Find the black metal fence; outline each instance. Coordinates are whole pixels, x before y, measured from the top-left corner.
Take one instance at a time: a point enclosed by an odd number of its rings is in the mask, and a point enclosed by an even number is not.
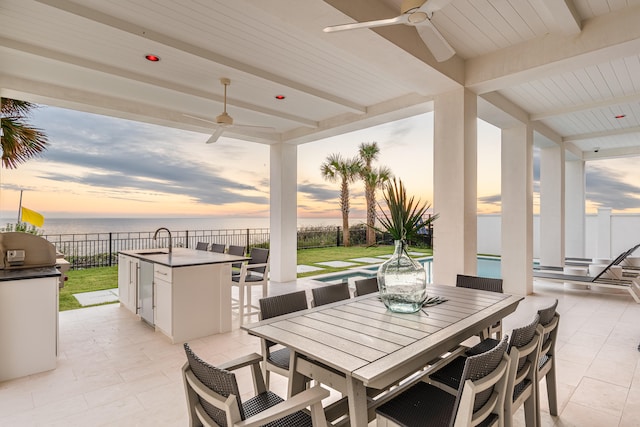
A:
[[[119,251],[128,250],[137,250],[168,247],[169,239],[168,234],[163,231],[158,235],[157,240],[153,239],[154,232],[123,232],[46,235],[42,236],[55,245],[57,251],[65,255],[65,259],[71,264],[71,269],[79,269],[117,265]],[[195,248],[198,242],[215,243],[229,245],[245,246],[248,250],[253,247],[269,247],[270,229],[256,229],[191,230],[181,231],[172,231],[172,242],[174,247]],[[303,249],[342,246],[342,227],[325,226],[323,227],[302,227],[297,230],[297,249]],[[366,243],[366,226],[359,225],[350,227],[350,237],[352,245],[362,245]],[[390,243],[390,237],[379,233],[376,241]]]

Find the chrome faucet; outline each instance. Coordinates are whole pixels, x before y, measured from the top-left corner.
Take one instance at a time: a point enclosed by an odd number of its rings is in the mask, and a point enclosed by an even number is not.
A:
[[[172,252],[172,237],[171,233],[169,229],[165,227],[161,227],[156,230],[153,237],[154,240],[157,240],[157,236],[160,231],[163,230],[167,231],[169,238],[168,253],[171,254]]]

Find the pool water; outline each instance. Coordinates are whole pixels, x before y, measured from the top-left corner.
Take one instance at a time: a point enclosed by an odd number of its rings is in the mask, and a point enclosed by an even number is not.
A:
[[[330,283],[336,283],[347,282],[352,283],[353,281],[376,276],[379,265],[366,266],[358,267],[345,271],[310,277],[315,280]],[[479,256],[477,259],[477,275],[482,277],[497,278],[501,278],[501,271],[500,258],[496,257],[491,257]],[[432,257],[426,257],[417,259],[425,268],[427,275],[427,283],[432,283]]]

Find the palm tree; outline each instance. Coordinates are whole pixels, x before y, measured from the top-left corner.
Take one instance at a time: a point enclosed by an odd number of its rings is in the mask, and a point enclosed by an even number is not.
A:
[[[366,239],[367,245],[372,245],[376,243],[375,229],[376,213],[376,190],[383,187],[385,183],[391,179],[392,173],[388,167],[381,166],[375,169],[372,165],[373,161],[377,160],[380,150],[376,141],[371,143],[361,143],[359,146],[359,156],[362,166],[359,172],[360,179],[364,182],[365,188],[365,195],[367,216],[366,219],[367,228],[366,233]]]
[[[45,133],[40,129],[34,127],[27,123],[26,119],[30,114],[32,109],[37,108],[37,105],[29,102],[4,98],[0,98],[1,127],[0,142],[2,152],[2,166],[6,168],[14,169],[21,163],[25,162],[29,159],[36,156],[45,150],[48,139]]]
[[[340,206],[342,214],[343,226],[343,242],[344,246],[350,246],[350,241],[349,222],[348,218],[350,206],[349,184],[355,181],[361,166],[360,162],[357,158],[345,159],[339,154],[330,154],[321,166],[322,177],[331,182],[341,182],[340,195]]]

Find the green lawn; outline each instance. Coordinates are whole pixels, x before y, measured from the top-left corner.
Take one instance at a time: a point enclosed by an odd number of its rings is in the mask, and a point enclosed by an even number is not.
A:
[[[67,273],[68,279],[59,294],[59,310],[62,311],[76,309],[82,307],[72,294],[77,293],[94,291],[115,288],[118,286],[117,279],[117,266],[111,267],[100,267],[81,270],[74,270]]]
[[[358,258],[373,257],[392,254],[394,249],[392,245],[381,245],[368,247],[363,246],[343,247],[334,247],[297,250],[297,265],[301,264],[322,267],[324,270],[298,274],[297,277],[306,277],[345,270],[345,267],[335,268],[316,264],[320,262],[331,261],[333,260],[355,262],[350,260]],[[428,256],[432,255],[432,250],[424,248],[410,248],[410,251],[424,253],[420,256]],[[366,263],[358,263],[363,266],[370,265]],[[381,258],[380,262],[385,261]]]
[[[117,266],[103,267],[69,271],[67,275],[69,277],[64,286],[60,291],[59,306],[60,311],[76,309],[82,307],[72,294],[77,293],[117,288]],[[346,268],[335,268],[317,265],[320,262],[337,260],[342,261],[348,261],[356,258],[373,257],[393,253],[393,246],[383,245],[371,247],[358,246],[350,247],[335,247],[297,250],[297,264],[302,264],[323,267],[320,271],[298,274],[298,277],[306,277],[345,270]],[[412,251],[424,253],[423,257],[432,254],[432,250],[423,248],[411,248]],[[368,265],[362,262],[363,266]]]

